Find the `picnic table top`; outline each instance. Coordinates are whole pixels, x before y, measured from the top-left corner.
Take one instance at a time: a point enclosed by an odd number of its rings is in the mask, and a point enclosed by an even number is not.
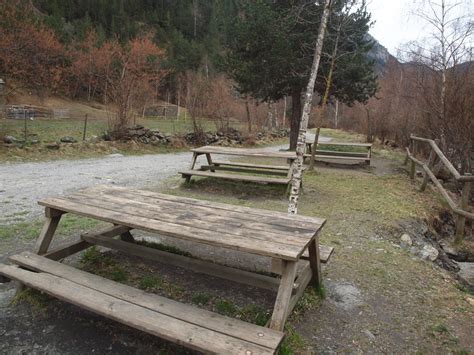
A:
[[[297,159],[296,152],[292,151],[284,151],[286,152],[278,151],[269,151],[265,149],[245,148],[222,147],[220,146],[205,146],[197,148],[191,150],[192,152],[204,154],[218,154],[233,155],[244,156],[265,157],[278,158],[293,159]]]
[[[40,205],[132,228],[192,241],[245,252],[287,260],[297,260],[325,223],[324,219],[238,206],[174,196],[142,190],[102,185],[85,189],[66,196],[48,198],[38,201]]]

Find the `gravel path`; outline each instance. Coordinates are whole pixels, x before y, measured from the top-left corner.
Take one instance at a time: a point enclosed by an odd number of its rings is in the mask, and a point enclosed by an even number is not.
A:
[[[188,167],[191,159],[191,153],[181,153],[135,156],[109,156],[104,158],[79,160],[66,160],[47,162],[0,165],[0,203],[5,207],[0,210],[0,223],[5,224],[17,222],[19,218],[26,219],[39,216],[42,210],[35,202],[44,197],[69,193],[78,189],[99,184],[114,184],[133,187],[145,187],[159,182],[175,174],[180,169]]]
[[[78,160],[67,160],[32,163],[8,164],[0,165],[0,203],[3,207],[0,211],[0,226],[18,222],[22,220],[30,220],[41,215],[43,209],[35,203],[41,198],[69,193],[78,189],[99,184],[116,184],[122,186],[145,188],[158,185],[164,180],[174,175],[181,169],[188,169],[191,159],[191,152],[136,156],[122,156],[117,154],[101,158]],[[278,150],[288,148],[280,145],[264,148],[270,150]]]

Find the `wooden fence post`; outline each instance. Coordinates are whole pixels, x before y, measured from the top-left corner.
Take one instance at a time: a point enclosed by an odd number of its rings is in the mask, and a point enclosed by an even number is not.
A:
[[[83,141],[87,140],[86,139],[87,126],[88,118],[88,114],[85,114],[84,126],[83,133]]]
[[[410,179],[412,179],[413,180],[415,178],[416,166],[415,162],[412,160],[411,159],[410,172]],[[415,157],[416,153],[417,142],[414,139],[412,142],[412,156]]]
[[[464,184],[461,195],[460,209],[467,211],[468,209],[469,199],[472,185],[472,181],[465,181]],[[462,241],[464,237],[464,233],[466,217],[461,215],[457,215],[456,224],[456,231],[455,242],[458,243]],[[466,173],[465,176],[471,176],[471,173]]]
[[[431,170],[436,160],[436,155],[434,150],[432,148],[431,150],[427,164],[428,169],[430,169]],[[429,176],[425,171],[423,181],[419,189],[420,192],[423,192],[425,190],[429,180]]]

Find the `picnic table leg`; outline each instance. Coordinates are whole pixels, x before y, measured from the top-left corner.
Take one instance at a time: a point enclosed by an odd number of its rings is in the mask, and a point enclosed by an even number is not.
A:
[[[193,152],[193,156],[189,170],[193,170],[195,166],[197,160],[198,154],[195,152]],[[189,183],[191,180],[192,175],[186,175],[185,178],[186,183]]]
[[[41,232],[37,240],[35,245],[34,252],[40,255],[45,254],[48,250],[62,215],[64,212],[57,210],[52,209],[47,207],[45,210],[46,220],[44,224]]]
[[[35,253],[40,255],[45,254],[48,250],[62,215],[64,212],[46,207],[45,212],[46,220],[36,242],[34,249]],[[16,282],[16,293],[21,292],[25,288],[24,284],[20,282]]]
[[[286,261],[282,261],[282,275],[274,308],[272,316],[270,323],[270,328],[275,330],[282,331],[284,327],[288,313],[293,287],[297,269],[297,261],[288,261],[284,260]]]
[[[315,287],[320,287],[322,282],[321,267],[319,248],[319,236],[317,235],[310,243],[308,249],[309,258],[310,266],[312,270],[312,275],[311,284]]]
[[[206,153],[206,158],[209,166],[212,167],[213,165],[212,158],[211,160],[211,155],[208,153]],[[211,168],[210,171],[212,172],[216,172],[214,171],[216,170]]]

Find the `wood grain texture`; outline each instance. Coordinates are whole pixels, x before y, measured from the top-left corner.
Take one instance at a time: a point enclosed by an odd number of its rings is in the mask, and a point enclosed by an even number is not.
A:
[[[203,147],[192,149],[191,151],[196,153],[205,154],[217,154],[230,155],[249,156],[258,157],[277,158],[292,159],[296,159],[296,152],[274,152],[268,151],[264,149],[240,148],[236,148],[215,146],[203,146]]]
[[[176,302],[154,295],[150,295],[130,287],[77,270],[42,257],[42,262],[57,264],[46,266],[55,273],[43,272],[38,273],[21,269],[13,266],[0,264],[0,272],[10,278],[18,280],[26,285],[83,308],[127,325],[190,348],[208,353],[222,354],[247,353],[257,354],[261,353],[270,354],[274,353],[284,335],[268,329],[225,317]],[[248,336],[252,341],[241,339]],[[67,277],[55,275],[60,273]],[[260,345],[263,341],[267,345]]]
[[[178,173],[185,177],[191,176],[210,177],[222,179],[242,181],[258,183],[278,184],[285,185],[289,184],[289,179],[285,177],[286,178],[275,178],[269,177],[248,175],[232,174],[218,173],[214,172],[210,172],[199,170],[182,170],[178,172]]]

